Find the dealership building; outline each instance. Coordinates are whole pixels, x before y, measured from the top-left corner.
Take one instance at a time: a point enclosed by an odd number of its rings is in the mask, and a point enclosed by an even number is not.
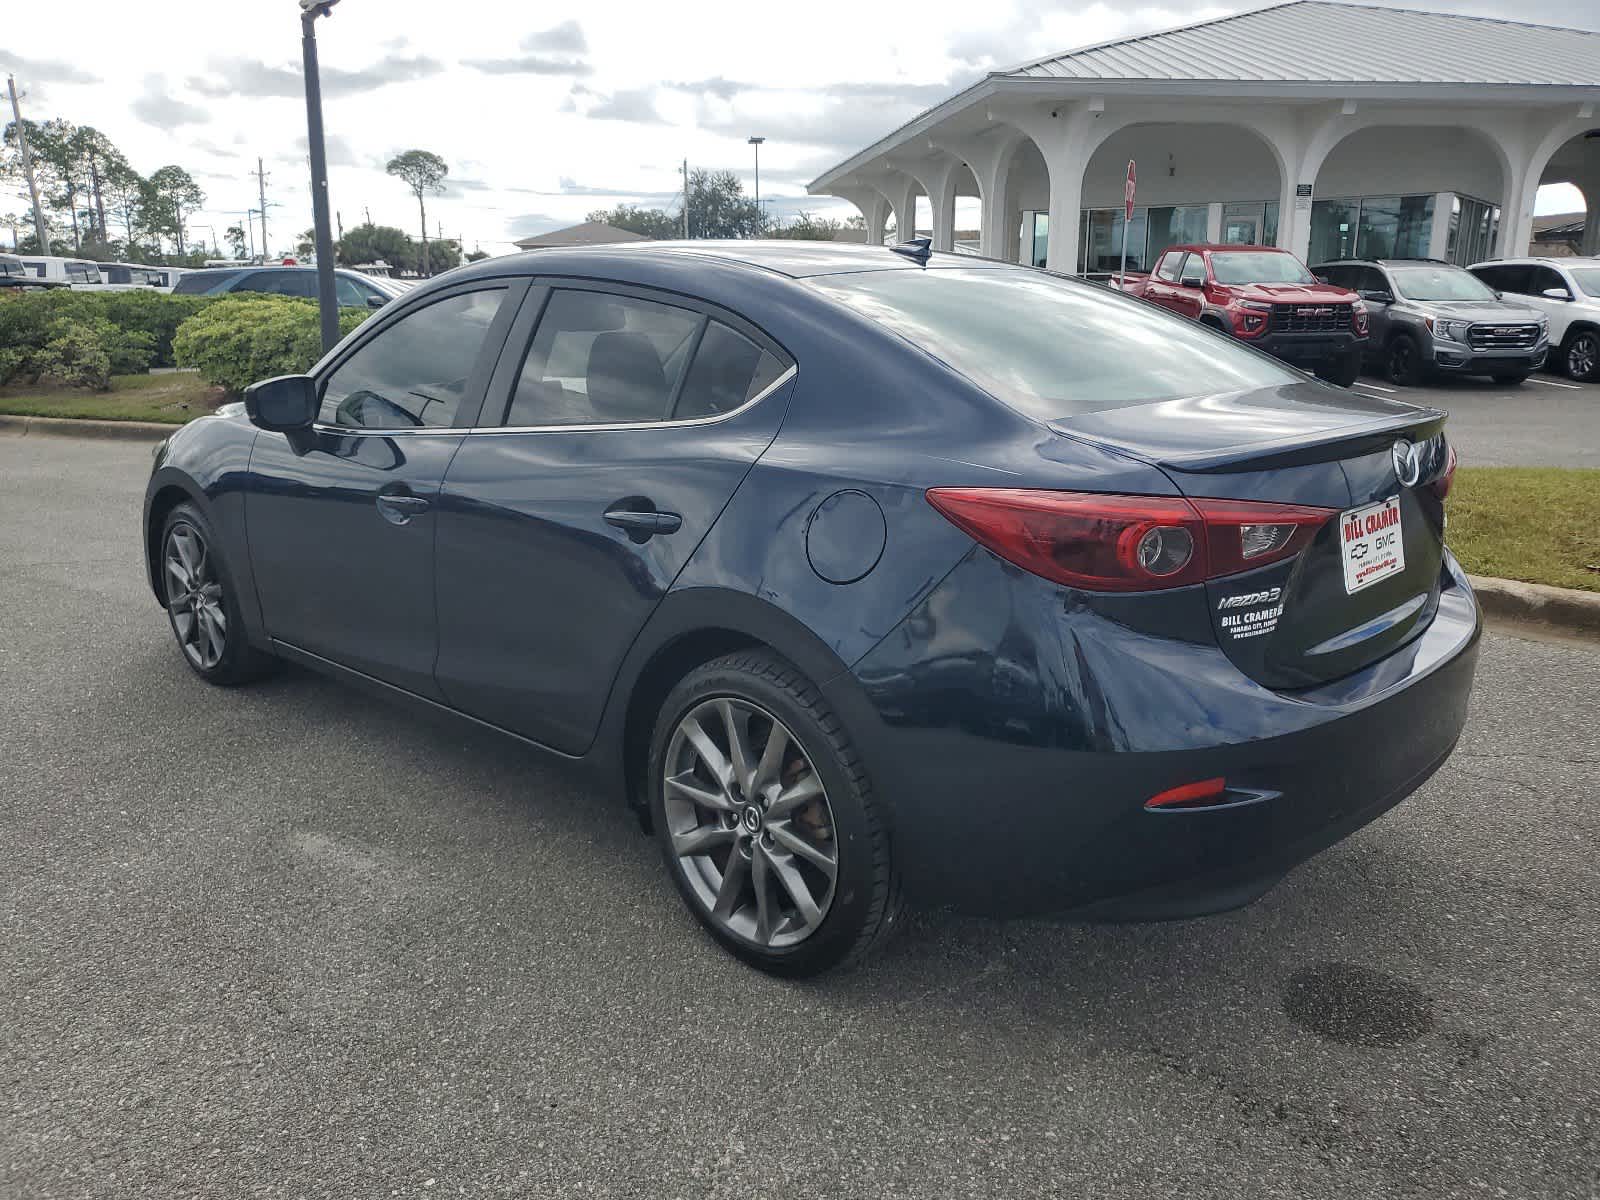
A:
[[[956,210],[981,212],[978,250],[989,256],[1089,273],[1116,270],[1123,239],[1125,181],[1130,160],[1137,164],[1135,206],[1127,231],[1130,269],[1145,269],[1167,245],[1204,241],[1279,245],[1314,263],[1342,257],[1431,257],[1462,263],[1528,252],[1536,193],[1541,184],[1572,183],[1584,194],[1591,215],[1579,243],[1583,253],[1600,252],[1600,220],[1592,216],[1600,190],[1600,33],[1480,18],[1309,0],[1296,0],[1234,16],[1061,53],[989,75],[818,177],[807,190],[851,200],[866,217],[869,241],[881,240],[891,216],[898,230],[929,231],[936,249],[954,250]]]

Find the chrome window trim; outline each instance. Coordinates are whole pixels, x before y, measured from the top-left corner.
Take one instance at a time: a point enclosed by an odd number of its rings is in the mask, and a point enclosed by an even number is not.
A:
[[[714,416],[682,419],[611,423],[593,423],[528,426],[477,426],[464,431],[470,435],[494,435],[498,434],[599,432],[659,428],[685,427],[715,424],[729,419],[746,411],[774,393],[797,375],[799,366],[792,363],[773,382],[735,409]]]
[[[348,427],[313,422],[311,426],[313,431],[338,436],[361,436],[370,435],[390,437],[397,436],[438,435],[464,435],[471,430],[461,426],[384,428]]]

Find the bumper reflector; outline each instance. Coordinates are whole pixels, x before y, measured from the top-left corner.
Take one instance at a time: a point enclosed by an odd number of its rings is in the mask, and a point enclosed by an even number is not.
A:
[[[1150,809],[1190,807],[1201,807],[1226,801],[1226,779],[1218,777],[1175,787],[1157,794],[1146,801],[1145,808]]]

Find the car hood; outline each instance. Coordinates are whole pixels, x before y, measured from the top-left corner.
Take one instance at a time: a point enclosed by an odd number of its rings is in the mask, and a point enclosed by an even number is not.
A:
[[[1241,298],[1266,301],[1276,303],[1353,303],[1357,298],[1354,293],[1344,288],[1327,284],[1277,284],[1257,283],[1238,285],[1223,285]]]
[[[1493,300],[1486,301],[1432,302],[1415,302],[1418,308],[1428,315],[1470,321],[1476,323],[1536,323],[1543,314],[1530,307]]]

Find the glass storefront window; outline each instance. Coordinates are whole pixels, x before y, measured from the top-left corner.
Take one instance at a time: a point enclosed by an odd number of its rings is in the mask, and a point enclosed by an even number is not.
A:
[[[1110,273],[1120,270],[1124,217],[1122,208],[1091,210],[1088,215],[1088,234],[1084,242],[1084,270],[1088,273]],[[1130,271],[1146,271],[1145,243],[1147,222],[1145,209],[1136,208],[1130,225],[1127,246],[1127,264]]]
[[[1367,197],[1360,200],[1360,215],[1356,254],[1363,258],[1421,258],[1429,256],[1435,198],[1432,194],[1400,197]]]
[[[1312,210],[1308,258],[1312,264],[1357,257],[1359,201],[1315,201]]]
[[[1445,259],[1457,265],[1466,266],[1485,260],[1493,255],[1501,215],[1498,207],[1465,196],[1453,195]]]
[[[1145,261],[1151,263],[1171,245],[1202,244],[1208,240],[1208,206],[1204,205],[1152,208],[1148,210],[1148,235]]]
[[[1279,212],[1279,202],[1271,201],[1265,204],[1262,239],[1260,244],[1270,246],[1276,246],[1278,238]]]

